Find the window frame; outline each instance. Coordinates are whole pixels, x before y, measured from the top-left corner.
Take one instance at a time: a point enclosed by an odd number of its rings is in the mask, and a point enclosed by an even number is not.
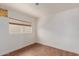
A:
[[[9,26],[11,23],[12,25],[19,25],[19,26],[24,26],[25,27],[25,26],[31,27],[31,33],[32,33],[32,25],[31,24],[23,24],[23,23],[9,22]],[[16,21],[20,21],[20,22],[32,23],[27,21],[20,20],[12,18],[9,17],[10,19],[16,20]],[[15,32],[14,33],[13,32],[10,32],[10,30],[9,31],[10,33],[14,34]],[[20,30],[19,35],[20,33],[24,33],[24,32],[21,32]],[[16,32],[16,35],[18,32]],[[24,28],[22,30],[23,30]],[[25,33],[26,33],[26,32]],[[28,33],[28,32],[27,32]],[[30,33],[30,32],[29,32]]]

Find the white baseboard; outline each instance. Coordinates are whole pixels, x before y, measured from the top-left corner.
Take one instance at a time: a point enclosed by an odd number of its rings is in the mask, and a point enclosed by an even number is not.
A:
[[[68,51],[74,53],[79,54],[79,52],[66,49],[58,47],[54,45],[44,42],[40,41],[42,42],[37,42],[37,43],[45,45],[51,47],[56,48],[61,50]]]
[[[26,45],[22,45],[21,47],[17,48],[15,48],[6,52],[2,54],[0,54],[0,55],[4,55],[8,54],[12,52],[20,49],[26,47],[35,43],[37,42],[30,42]]]

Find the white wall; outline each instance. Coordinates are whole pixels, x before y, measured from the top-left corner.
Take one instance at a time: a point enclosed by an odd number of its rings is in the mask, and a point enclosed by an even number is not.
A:
[[[19,34],[10,34],[9,31],[9,24],[8,21],[9,23],[9,18],[4,17],[0,17],[0,55],[3,55],[18,49],[22,48],[31,44],[35,43],[36,39],[35,37],[36,33],[34,32],[36,27],[35,24],[35,19],[30,17],[31,16],[26,15],[16,11],[11,10],[7,11],[10,13],[8,13],[9,17],[10,17],[22,20],[26,20],[32,22],[33,27],[32,25],[33,29],[33,31],[32,29],[33,33]]]
[[[34,43],[33,36],[32,34],[10,34],[10,38],[9,36],[10,42],[10,51],[13,51],[27,46]]]
[[[40,43],[50,46],[65,50],[77,53],[79,53],[79,10],[77,7],[76,9],[66,10],[68,11],[63,11],[59,13],[55,14],[52,13],[52,14],[43,18],[38,21],[38,32],[37,30],[38,34],[38,43]]]
[[[31,21],[30,22],[34,19],[34,18],[28,15],[29,14],[24,14],[18,11],[14,10],[8,10],[8,16],[14,18],[21,20]]]
[[[8,52],[9,47],[10,43],[9,45],[10,41],[9,43],[9,37],[8,24],[8,18],[2,17],[0,17],[0,55],[4,54],[4,53]]]
[[[35,39],[36,41],[35,36],[34,30],[33,31],[32,29],[33,33],[19,34],[12,34],[8,33],[10,34],[9,37],[11,43],[10,44],[10,51],[12,51],[22,48],[31,44],[35,43]],[[16,18],[17,19],[24,20],[32,22],[32,25],[33,29],[35,29],[35,25],[33,24],[35,24],[34,20],[36,19],[29,17],[31,16],[26,15],[16,11],[10,10],[9,11],[9,17]]]

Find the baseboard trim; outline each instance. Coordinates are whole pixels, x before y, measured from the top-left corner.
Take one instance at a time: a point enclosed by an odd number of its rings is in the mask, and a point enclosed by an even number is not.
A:
[[[49,43],[42,42],[38,42],[36,43],[41,44],[47,46],[52,47],[56,49],[58,49],[64,51],[71,53],[77,54],[79,57],[79,53],[74,52],[67,50],[60,48],[47,44]]]
[[[36,44],[36,42],[35,42],[28,44],[28,45],[18,49],[14,50],[3,55],[1,56],[8,56],[12,53],[14,52],[22,49],[34,44]]]
[[[69,51],[62,49],[52,46],[49,45],[49,44],[42,42],[37,42],[33,43],[29,45],[16,50],[15,50],[3,55],[4,56],[10,56],[10,54],[19,50],[21,51],[23,49],[27,47],[32,45],[39,44],[47,46],[52,47],[56,49],[57,49],[67,52],[71,53],[76,54],[79,56],[79,54],[77,53],[76,53]]]

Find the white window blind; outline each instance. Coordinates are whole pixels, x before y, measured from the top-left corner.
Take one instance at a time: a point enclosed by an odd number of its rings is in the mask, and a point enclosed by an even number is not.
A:
[[[31,27],[32,23],[28,22],[18,21],[19,20],[10,19],[9,24],[9,33],[13,34],[12,33],[18,34],[23,33],[32,33],[32,25]]]

